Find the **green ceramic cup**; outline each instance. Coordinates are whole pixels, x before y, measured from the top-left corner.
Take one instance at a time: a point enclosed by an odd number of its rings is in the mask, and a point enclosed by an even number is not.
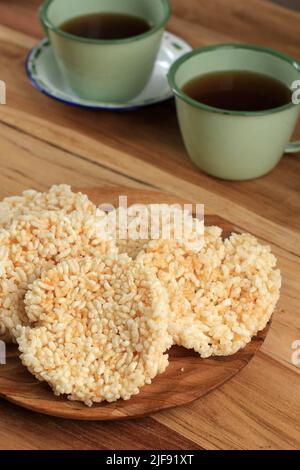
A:
[[[273,77],[281,81],[290,87],[294,81],[300,79],[300,66],[296,60],[270,49],[251,45],[225,44],[197,49],[187,54],[176,61],[171,68],[169,74],[169,83],[176,97],[177,112],[184,141],[188,152],[192,160],[202,171],[219,178],[229,180],[244,180],[253,179],[264,175],[271,171],[278,163],[284,153],[292,153],[300,151],[300,142],[289,143],[296,125],[299,113],[299,106],[291,103],[275,109],[259,112],[235,112],[214,108],[198,102],[190,98],[182,91],[182,87],[189,81],[197,76],[219,71],[240,70],[255,72]]]
[[[44,0],[40,10],[40,18],[43,29],[49,37],[53,48],[56,60],[64,78],[69,85],[81,98],[109,102],[126,102],[139,94],[146,85],[151,75],[160,46],[165,26],[171,14],[169,0]],[[60,29],[61,24],[70,19],[75,17],[99,12],[120,13],[128,14],[146,19],[152,26],[150,31],[135,37],[119,40],[98,40],[82,38],[66,33]]]

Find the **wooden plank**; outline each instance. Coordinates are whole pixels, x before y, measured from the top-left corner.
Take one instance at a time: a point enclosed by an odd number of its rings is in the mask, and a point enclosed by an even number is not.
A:
[[[99,162],[89,160],[85,158],[60,149],[42,141],[0,123],[0,139],[1,143],[0,164],[1,178],[0,197],[17,194],[27,188],[33,188],[39,190],[44,190],[53,184],[66,183],[76,187],[115,186],[140,187],[147,187],[147,185],[127,176],[121,172],[114,172],[107,169]]]
[[[161,413],[155,416],[156,420],[181,434],[208,449],[294,449],[299,449],[300,443],[300,430],[299,421],[300,409],[298,385],[300,377],[283,366],[279,368],[277,362],[258,353],[254,361],[238,376],[213,394],[186,407]]]
[[[40,37],[42,34],[38,19],[38,9],[43,0],[9,0],[9,3],[5,0],[0,0],[0,23],[9,27],[14,30],[23,32],[33,36]]]
[[[187,37],[194,37],[194,42],[196,46],[202,43],[207,43],[206,34],[201,37],[201,29],[203,26],[212,32],[216,31],[218,35],[222,35],[231,37],[238,41],[264,45],[275,48],[299,58],[300,54],[299,22],[300,16],[299,12],[289,10],[278,5],[274,4],[267,0],[251,0],[249,3],[241,0],[211,0],[208,2],[200,2],[197,0],[189,0],[189,2],[184,2],[180,0],[172,0],[173,12],[173,16],[182,20],[185,25],[189,24],[188,28],[181,28],[179,31]],[[190,26],[199,27],[197,36],[193,36]],[[172,20],[170,24],[172,27]]]
[[[150,418],[139,420],[117,423],[105,423],[79,422],[49,417],[24,410],[21,411],[16,407],[0,399],[0,414],[1,418],[0,429],[0,449],[11,450],[97,450],[115,449],[122,450],[153,448],[158,449],[177,449],[194,450],[201,449],[198,445],[174,431],[157,422]]]

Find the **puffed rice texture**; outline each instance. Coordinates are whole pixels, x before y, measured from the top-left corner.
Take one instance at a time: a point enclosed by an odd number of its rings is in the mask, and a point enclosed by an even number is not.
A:
[[[175,240],[185,244],[186,249],[190,251],[199,251],[203,244],[203,240],[204,226],[203,222],[195,218],[179,205],[157,204],[143,205],[135,204],[125,208],[121,207],[115,211],[108,213],[108,225],[114,232],[118,249],[120,253],[126,253],[134,259],[147,243],[152,240],[167,239]]]
[[[146,267],[152,268],[169,293],[170,303],[170,312],[169,331],[176,344],[195,350],[204,358],[212,356],[225,356],[233,354],[250,342],[252,338],[267,325],[278,301],[281,283],[280,271],[275,269],[276,259],[271,253],[269,247],[261,245],[253,236],[246,234],[240,235],[234,234],[223,242],[221,238],[221,230],[217,228],[206,228],[204,246],[200,253],[187,253],[182,246],[174,246],[174,243],[152,242],[139,255],[136,260]]]
[[[67,395],[70,400],[83,401],[87,406],[104,401],[112,402],[121,398],[125,400],[138,393],[142,386],[150,383],[157,374],[164,372],[168,364],[168,356],[165,352],[172,342],[167,332],[168,304],[166,292],[156,277],[126,255],[126,254],[76,260],[67,260],[45,273],[31,285],[25,299],[27,315],[33,327],[19,327],[18,340],[22,363],[40,380],[48,382],[56,395]]]
[[[68,258],[84,255],[102,254],[116,251],[115,241],[98,237],[99,227],[101,221],[100,212],[97,216],[87,215],[82,212],[73,212],[68,215],[61,211],[41,211],[37,213],[31,213],[14,218],[10,225],[8,230],[0,230],[0,337],[7,342],[14,341],[17,325],[26,324],[27,320],[24,310],[23,299],[29,284],[39,277],[42,271]]]
[[[91,202],[87,196],[81,193],[76,193],[72,192],[71,187],[67,185],[62,184],[60,185],[53,185],[47,192],[39,192],[35,190],[27,190],[23,192],[21,196],[13,196],[5,198],[0,204],[0,228],[8,228],[13,219],[21,215],[32,213],[38,213],[45,210],[53,211],[54,210],[62,210],[67,214],[77,210],[91,215],[96,214],[97,210],[96,206]]]

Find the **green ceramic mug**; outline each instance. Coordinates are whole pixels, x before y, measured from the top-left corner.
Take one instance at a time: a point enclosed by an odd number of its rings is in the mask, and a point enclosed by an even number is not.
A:
[[[199,75],[222,71],[240,70],[255,72],[276,78],[290,87],[294,81],[300,79],[300,66],[296,60],[270,49],[251,45],[225,44],[197,49],[185,55],[175,62],[169,71],[169,83],[176,97],[177,112],[184,141],[188,152],[193,162],[203,171],[213,176],[229,180],[246,180],[263,176],[276,166],[284,153],[292,153],[300,151],[300,142],[289,143],[296,125],[300,106],[290,103],[275,109],[258,112],[236,112],[218,109],[200,103],[190,98],[182,91],[182,87],[188,82]]]
[[[40,18],[42,27],[50,39],[58,65],[67,83],[81,98],[109,102],[125,102],[137,96],[146,85],[151,75],[160,46],[165,26],[171,14],[169,0],[44,0],[40,10]],[[66,21],[76,17],[100,12],[111,13],[122,13],[146,19],[153,26],[148,32],[134,37],[118,40],[97,40],[78,37],[67,33],[61,30],[60,26]]]

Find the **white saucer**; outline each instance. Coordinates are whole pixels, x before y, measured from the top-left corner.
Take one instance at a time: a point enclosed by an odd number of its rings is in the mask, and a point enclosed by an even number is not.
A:
[[[191,51],[192,47],[186,42],[177,36],[169,32],[165,32],[160,50],[151,79],[146,87],[140,95],[132,100],[124,103],[107,103],[99,101],[94,101],[82,99],[73,92],[64,81],[56,63],[51,45],[47,38],[40,41],[30,52],[26,61],[26,71],[29,79],[36,88],[48,96],[69,105],[78,106],[94,109],[127,110],[146,106],[164,101],[171,98],[173,96],[167,81],[167,74],[172,63],[184,54]]]

